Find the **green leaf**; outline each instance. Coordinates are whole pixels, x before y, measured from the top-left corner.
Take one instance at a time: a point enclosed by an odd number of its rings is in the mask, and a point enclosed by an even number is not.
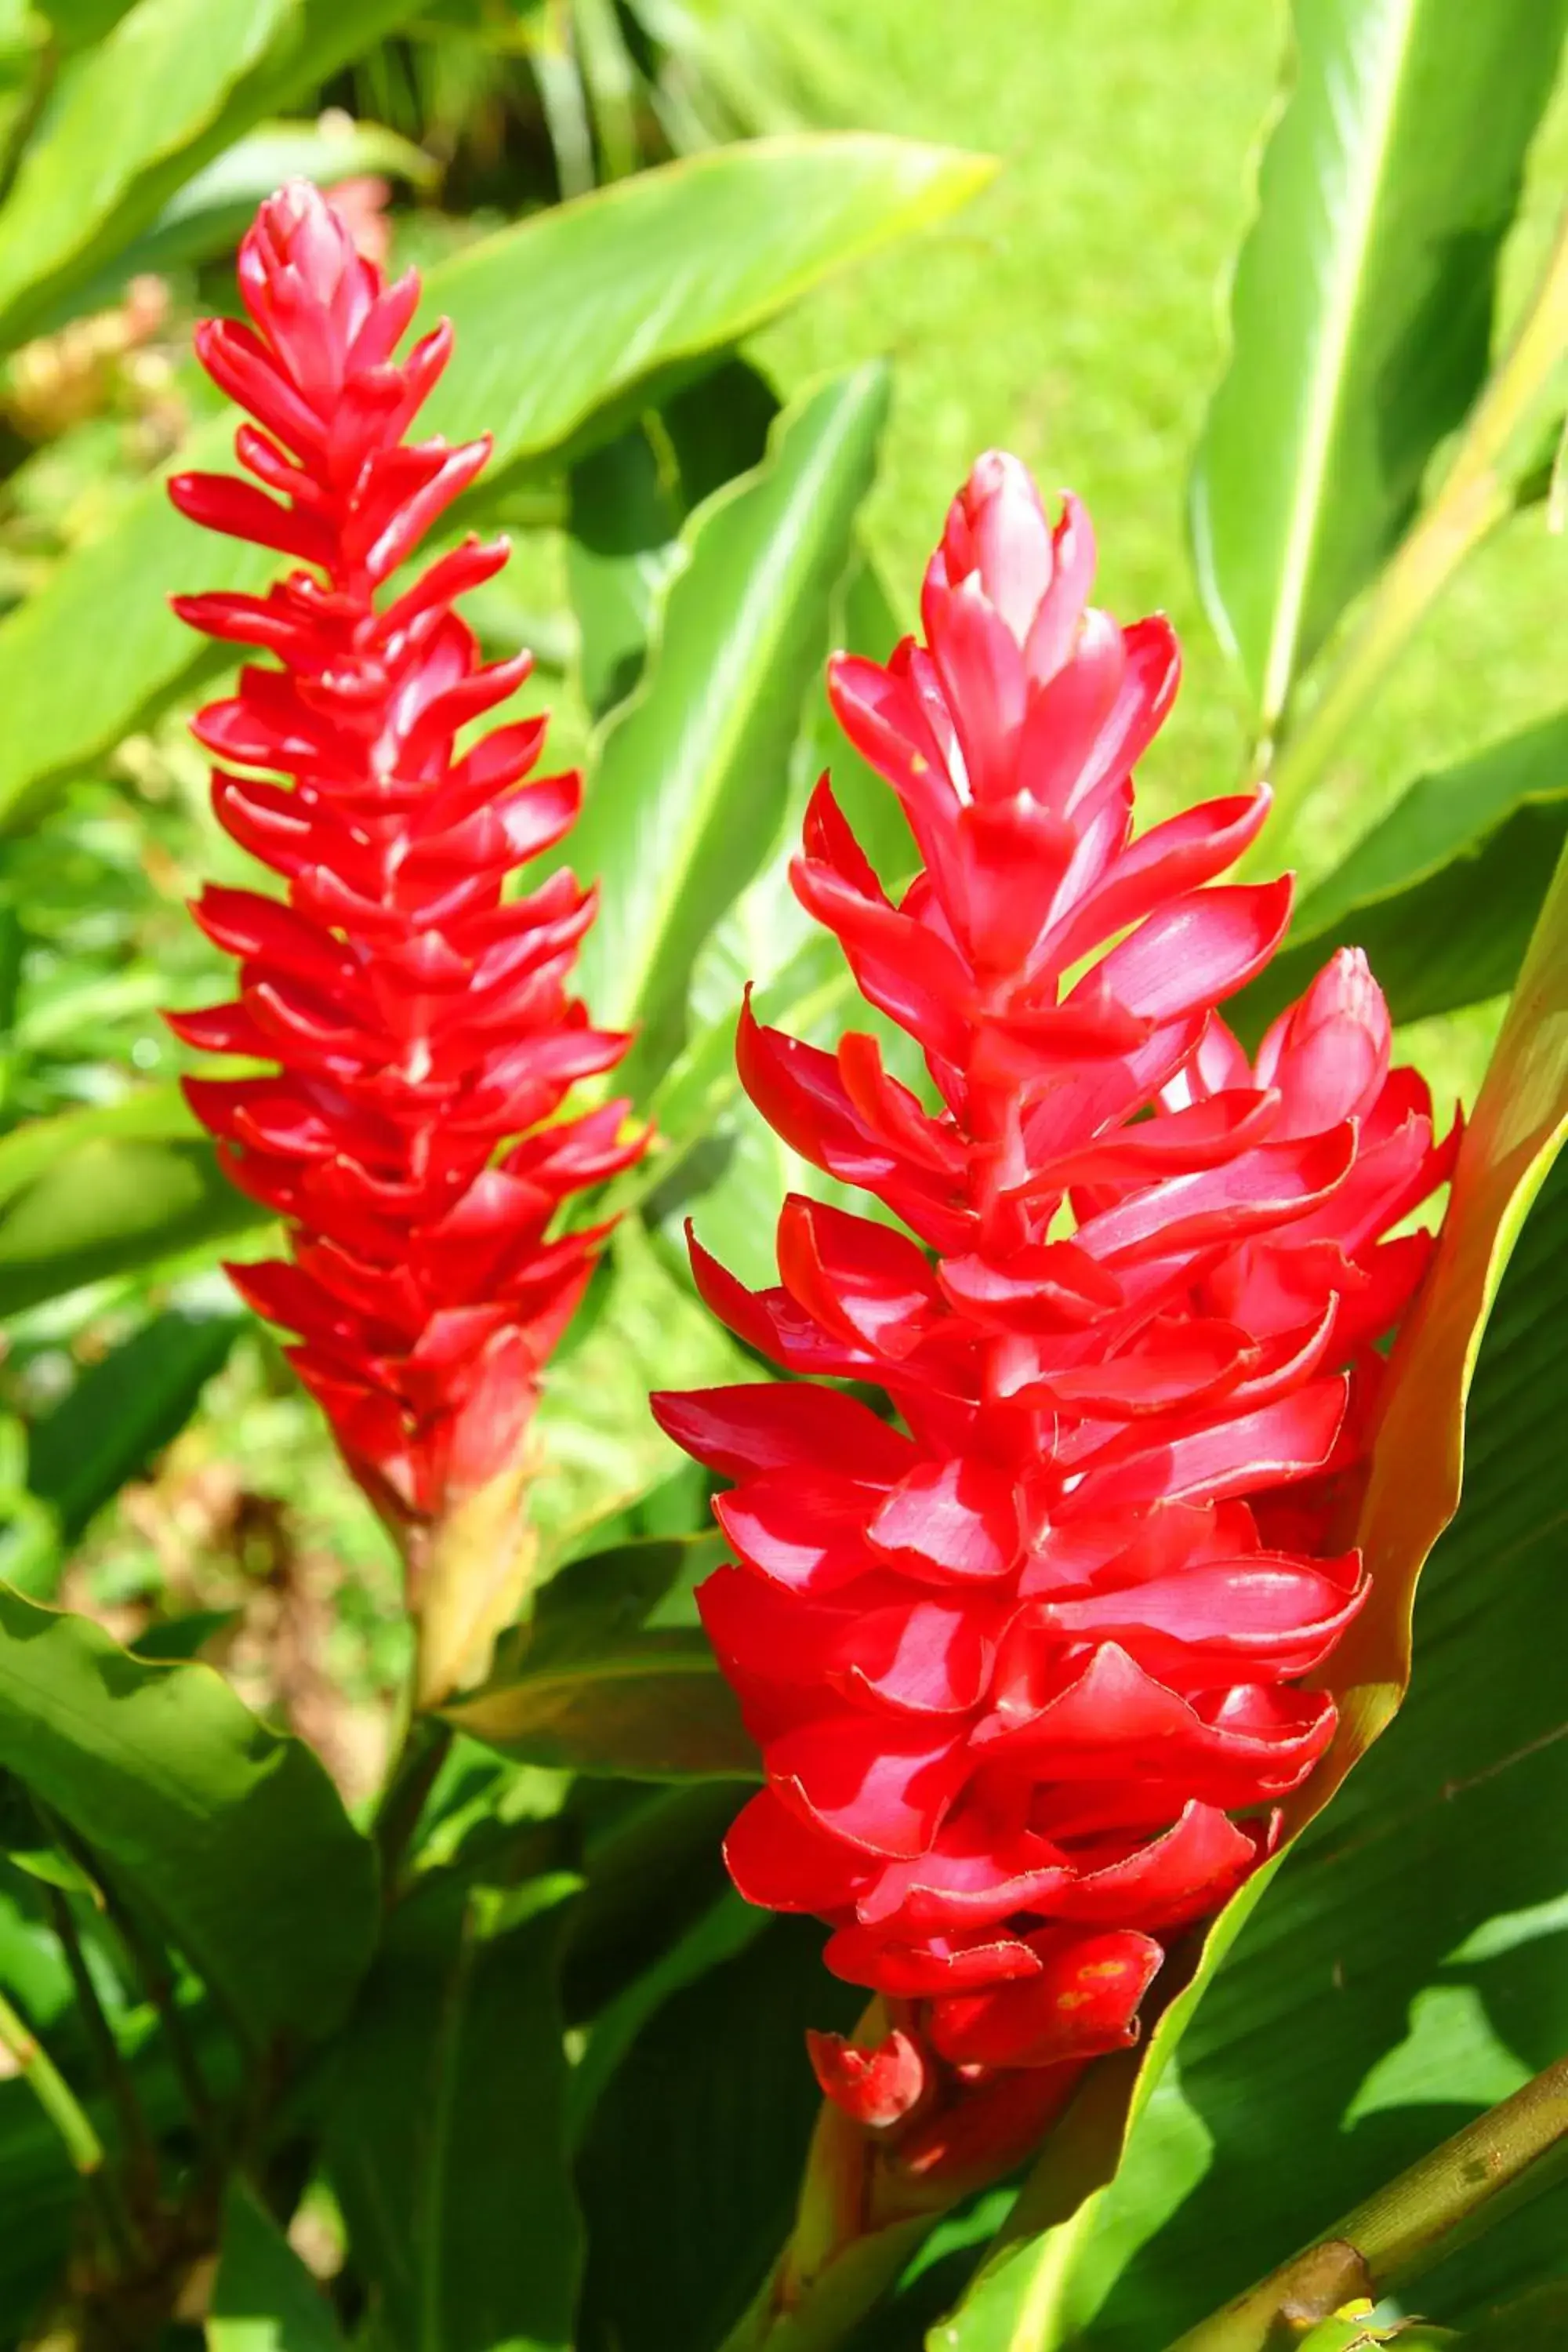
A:
[[[807,1920],[773,1919],[741,1951],[665,2000],[642,2029],[598,2097],[579,2160],[579,2180],[590,2234],[578,2352],[712,2352],[755,2288],[793,2214],[800,2169],[818,2100],[803,2043],[806,2027],[849,2031],[861,1997],[827,1975],[821,1963],[822,1930]]]
[[[170,1308],[87,1368],[60,1403],[34,1424],[26,1475],[29,1492],[47,1511],[47,1539],[42,1542],[29,1524],[22,1550],[8,1539],[1,1557],[8,1580],[37,1598],[50,1597],[66,1554],[100,1507],[183,1430],[207,1381],[221,1368],[244,1321],[237,1313],[200,1314]]]
[[[231,90],[257,65],[287,21],[296,0],[251,0],[238,8],[229,0],[139,0],[100,41],[64,66],[44,125],[25,153],[14,184],[0,211],[0,343],[15,343],[29,331],[44,297],[89,251],[107,223],[123,237],[128,197],[142,175],[191,145],[216,118]]]
[[[680,560],[678,535],[682,516],[678,485],[671,480],[644,422],[581,457],[571,472],[566,565],[572,604],[578,623],[578,677],[585,707],[595,720],[629,695],[640,677],[662,590]]]
[[[0,1317],[14,1315],[41,1300],[196,1247],[266,1221],[266,1213],[237,1192],[219,1170],[210,1146],[193,1142],[132,1141],[100,1135],[60,1155],[47,1173],[13,1193],[0,1211]]]
[[[377,122],[344,121],[340,123],[283,121],[261,123],[194,174],[172,197],[143,234],[116,256],[112,269],[101,282],[105,297],[130,275],[169,269],[207,258],[237,246],[258,205],[289,179],[306,178],[327,189],[363,173],[390,177],[428,192],[437,169],[424,151]],[[79,307],[91,307],[97,288],[79,297]]]
[[[1459,2352],[1555,2352],[1568,2337],[1568,2281],[1558,2281],[1543,2286],[1499,2311],[1491,2312],[1460,2339]]]
[[[1561,714],[1490,747],[1452,769],[1421,778],[1297,910],[1287,947],[1226,1013],[1245,1036],[1252,1037],[1302,992],[1335,948],[1352,944],[1365,949],[1397,1024],[1418,1020],[1501,994],[1512,986],[1568,828],[1568,714]]]
[[[0,1205],[5,1203],[37,1180],[50,1173],[81,1144],[104,1139],[159,1142],[198,1138],[201,1131],[178,1086],[142,1087],[112,1103],[87,1106],[23,1124],[0,1137]]]
[[[721,1841],[748,1791],[720,1780],[621,1786],[596,1780],[576,1783],[576,1806],[589,1818],[582,1864],[586,1883],[576,1904],[563,1969],[563,2001],[568,2022],[577,2025],[602,2016],[714,1908],[728,1887]]]
[[[692,509],[727,482],[762,464],[779,403],[760,372],[733,357],[679,391],[622,435],[587,454],[572,468],[566,557],[568,583],[578,625],[580,685],[590,713],[597,719],[631,693],[641,673],[663,593],[680,560],[679,530]]]
[[[311,97],[351,60],[416,12],[417,0],[265,0],[255,9],[233,8],[224,0],[136,0],[104,40],[84,40],[62,78],[72,91],[79,79],[87,96],[76,106],[83,138],[101,130],[104,157],[88,180],[98,188],[111,167],[123,180],[113,204],[76,215],[57,184],[70,166],[70,155],[51,162],[33,206],[36,226],[50,229],[61,252],[47,273],[26,281],[0,320],[0,341],[50,331],[86,305],[110,298],[142,263],[136,245],[185,184],[238,143],[252,126]],[[141,104],[122,124],[115,115],[120,95],[114,73],[99,61],[120,57],[126,44],[149,72]],[[16,202],[36,153],[58,135],[58,100],[12,194]],[[182,94],[194,100],[205,88],[209,102],[191,105],[176,124],[174,110]],[[187,26],[197,54],[187,58],[178,47],[182,24]],[[225,56],[240,59],[238,70],[223,72]],[[163,67],[163,81],[151,79],[154,58]]]
[[[261,1725],[214,1672],[201,1665],[161,1666],[132,1658],[89,1620],[55,1613],[0,1587],[0,1767],[10,1770],[87,1843],[112,1879],[150,1911],[250,2038],[326,2033],[342,2013],[369,1958],[377,1916],[374,1859],[310,1750]]]
[[[825,387],[781,418],[766,467],[715,499],[694,518],[683,565],[668,593],[659,643],[637,696],[609,726],[571,848],[574,866],[601,877],[601,911],[584,944],[581,981],[599,1021],[640,1031],[629,1065],[645,1083],[667,1065],[681,1042],[690,968],[702,941],[759,865],[783,814],[790,754],[806,688],[826,654],[830,596],[848,560],[854,513],[868,488],[889,393],[885,370],[870,366]]]
[[[1540,1625],[1557,1604],[1562,1488],[1554,1401],[1568,1367],[1561,1266],[1568,1262],[1568,1166],[1560,1165],[1526,1224],[1568,1129],[1568,864],[1555,881],[1468,1133],[1435,1265],[1397,1347],[1358,1535],[1372,1578],[1372,1601],[1326,1670],[1340,1706],[1340,1730],[1324,1765],[1286,1810],[1287,1847],[1170,1966],[1173,1994],[1142,2052],[1101,2063],[1046,2147],[1004,2233],[953,2319],[929,2340],[942,2352],[1057,2352],[1093,2315],[1084,2286],[1098,2230],[1113,2224],[1139,2244],[1138,2211],[1164,2194],[1157,2165],[1141,2170],[1138,2152],[1104,2199],[1092,2194],[1117,2168],[1130,2113],[1140,2128],[1164,2060],[1181,2042],[1183,2089],[1217,2149],[1205,2185],[1131,2268],[1105,2352],[1160,2340],[1331,2222],[1363,2185],[1373,2188],[1446,2135],[1440,2108],[1474,2067],[1473,2021],[1447,2017],[1420,2068],[1437,2112],[1415,2105],[1392,2130],[1370,2078],[1408,2034],[1415,1998],[1486,1921],[1563,1896],[1562,1856],[1543,1832],[1567,1798],[1559,1677],[1539,1659]],[[1542,2014],[1509,2023],[1529,2072],[1568,2041],[1568,1998],[1552,1994],[1540,2060],[1531,2052]],[[1366,1757],[1396,1713],[1410,1675],[1412,1606],[1423,1562],[1442,1536],[1422,1592],[1420,1670],[1393,1731]],[[1360,2093],[1373,2098],[1370,2126],[1355,2125]],[[1199,2000],[1241,1937],[1216,1993]]]
[[[1463,420],[1487,373],[1498,256],[1518,205],[1525,156],[1552,88],[1567,12],[1559,0],[1294,0],[1295,78],[1260,166],[1258,214],[1238,260],[1231,303],[1232,354],[1205,428],[1193,489],[1192,529],[1200,583],[1219,635],[1238,656],[1257,698],[1261,731],[1271,735],[1299,678],[1352,596],[1371,578],[1412,517],[1425,467],[1439,442]]]
[[[498,472],[614,431],[655,383],[689,371],[761,326],[825,277],[959,205],[990,176],[987,160],[868,134],[837,134],[752,142],[646,173],[592,197],[539,213],[472,246],[427,275],[426,317],[450,316],[458,349],[423,422],[455,439],[491,432]],[[256,588],[279,567],[268,554],[195,533],[170,507],[162,475],[124,501],[108,531],[77,551],[0,627],[0,828],[15,822],[25,793],[101,752],[173,696],[200,657],[200,643],[165,607],[168,587]],[[180,468],[231,463],[232,415],[195,435],[176,459]],[[368,13],[342,0],[315,0],[326,39],[334,22]]]
[[[640,1974],[595,2017],[586,2047],[573,2072],[568,2108],[574,2145],[580,2144],[595,2105],[642,2029],[669,1998],[746,1948],[764,1930],[768,1916],[728,1889],[653,1966]]]
[[[414,1897],[401,1910],[337,2055],[326,2110],[326,2165],[347,2221],[354,2268],[368,2284],[377,2345],[409,2352],[566,2352],[582,2255],[582,2231],[570,2182],[565,2116],[567,2066],[556,1982],[564,1882],[547,1879],[522,1892],[536,1908],[514,1925],[505,1901],[480,1888],[467,1902]]]
[[[689,1537],[633,1541],[573,1561],[561,1568],[539,1591],[526,1632],[527,1657],[533,1667],[579,1660],[638,1630],[678,1586],[687,1590],[722,1558],[722,1539],[716,1531]]]
[[[611,1196],[617,1206],[643,1202],[650,1192],[687,1198],[685,1164],[694,1154],[709,1160],[731,1147],[742,1101],[733,1049],[742,987],[751,981],[757,1019],[811,1039],[831,1031],[852,1007],[857,1019],[871,1019],[833,936],[807,920],[778,872],[760,877],[715,930],[700,956],[693,981],[693,1035],[662,1076],[647,1108],[654,1138],[645,1160],[616,1182]],[[847,744],[827,706],[825,666],[806,699],[801,731],[792,759],[791,801],[775,853],[775,866],[788,855],[810,790],[825,769],[830,771],[834,792],[881,878],[891,890],[902,887],[916,866],[916,851],[895,795]],[[835,602],[833,641],[856,653],[885,661],[902,633],[887,592],[870,562],[857,550]],[[700,1174],[689,1181],[693,1190],[707,1190]]]
[[[241,2182],[230,2187],[225,2207],[220,2256],[205,2331],[208,2352],[338,2352],[342,2343],[331,2306],[274,2221]]]
[[[756,1778],[758,1755],[704,1633],[697,1629],[671,1627],[643,1631],[574,1662],[522,1666],[514,1678],[442,1710],[447,1722],[515,1761],[616,1777],[678,1780]]]
[[[134,0],[34,0],[38,14],[46,19],[63,49],[68,51],[101,39],[125,14]]]

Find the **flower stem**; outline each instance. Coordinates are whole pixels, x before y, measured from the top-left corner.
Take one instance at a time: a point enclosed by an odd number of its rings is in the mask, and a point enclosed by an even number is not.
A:
[[[1270,863],[1290,865],[1299,854],[1309,797],[1347,734],[1373,699],[1417,626],[1469,555],[1514,509],[1516,467],[1510,461],[1521,428],[1531,419],[1568,343],[1568,216],[1566,210],[1542,277],[1507,354],[1495,369],[1469,417],[1440,488],[1387,563],[1337,667],[1300,727],[1284,734],[1272,769],[1277,810],[1266,840]],[[1272,746],[1259,746],[1258,764],[1266,765]]]
[[[1183,2336],[1169,2352],[1268,2352],[1278,2341],[1293,2341],[1359,2294],[1374,2303],[1421,2275],[1458,2245],[1489,2229],[1502,2216],[1568,2176],[1568,2058],[1556,2063],[1508,2100],[1458,2133],[1346,2216],[1323,2237],[1230,2305]]]
[[[118,2185],[107,2170],[105,2147],[89,2115],[44,2048],[9,2001],[0,1993],[0,2049],[5,2052],[60,2137],[71,2163],[93,2203],[109,2239],[121,2258],[135,2260],[139,2252],[137,2234],[121,2199]]]

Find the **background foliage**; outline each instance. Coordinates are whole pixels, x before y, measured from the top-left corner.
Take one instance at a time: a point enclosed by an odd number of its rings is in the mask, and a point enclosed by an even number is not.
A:
[[[749,1915],[723,1887],[716,1844],[750,1759],[696,1633],[689,1591],[713,1557],[703,1484],[647,1423],[643,1391],[744,1371],[685,1283],[679,1223],[753,1276],[780,1192],[802,1173],[739,1109],[730,1047],[743,979],[771,1018],[831,1028],[846,985],[780,878],[805,790],[827,759],[889,878],[908,844],[827,727],[819,675],[830,644],[888,651],[951,492],[979,447],[1000,443],[1089,501],[1113,609],[1172,611],[1188,681],[1142,786],[1156,814],[1273,762],[1304,896],[1291,945],[1244,1012],[1255,1031],[1341,939],[1370,947],[1411,1056],[1472,1102],[1568,825],[1568,732],[1560,656],[1563,300],[1549,272],[1568,162],[1562,9],[1436,0],[1295,0],[1298,91],[1259,173],[1287,13],[1227,0],[990,0],[983,9],[826,0],[4,0],[0,16],[0,1995],[20,2022],[0,2080],[0,2342],[37,2343],[93,2289],[78,2179],[24,2072],[27,2032],[40,2035],[107,2148],[143,2166],[142,2342],[370,2352],[718,2352],[788,2229],[815,2104],[799,2029],[851,2021],[810,1927]],[[473,605],[488,647],[532,646],[556,760],[587,763],[591,800],[571,855],[606,881],[585,972],[599,1013],[643,1024],[631,1078],[662,1139],[614,1196],[631,1213],[551,1381],[537,1510],[552,1579],[436,1777],[384,1928],[365,1809],[395,1742],[407,1641],[390,1557],[270,1339],[236,1310],[217,1259],[268,1245],[184,1113],[158,1007],[205,1002],[216,974],[183,904],[205,875],[238,879],[184,721],[214,677],[163,603],[220,568],[165,503],[160,472],[227,436],[187,352],[191,318],[229,302],[233,245],[256,201],[289,171],[384,184],[365,213],[459,327],[438,425],[498,434],[497,466],[462,520],[510,530],[514,563]],[[853,2338],[860,2350],[1152,2352],[1565,2049],[1560,1446],[1565,1192],[1546,1171],[1567,1104],[1552,902],[1516,1035],[1542,1041],[1492,1074],[1489,1118],[1534,1139],[1482,1235],[1493,1274],[1522,1225],[1475,1372],[1467,1497],[1422,1589],[1410,1704],[1268,1891],[1141,2112],[1120,2179],[1064,2237],[1046,2189],[1006,2186],[944,2221]],[[1452,2326],[1568,2268],[1568,2190],[1559,2185],[1421,2283],[1419,2306]],[[1459,1382],[1429,1423],[1457,1449]],[[1232,302],[1215,293],[1252,223]]]

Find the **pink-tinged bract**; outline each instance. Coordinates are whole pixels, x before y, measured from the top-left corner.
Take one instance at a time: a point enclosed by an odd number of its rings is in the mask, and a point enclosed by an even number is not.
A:
[[[604,1229],[556,1233],[563,1202],[627,1163],[622,1101],[560,1119],[571,1087],[614,1066],[626,1041],[595,1028],[568,989],[576,946],[594,914],[594,898],[562,867],[532,891],[508,896],[508,877],[564,837],[580,804],[576,774],[531,778],[546,731],[539,718],[467,734],[528,675],[529,656],[487,664],[455,601],[501,568],[508,547],[468,538],[413,573],[403,568],[486,462],[489,443],[410,437],[452,347],[444,321],[395,358],[419,297],[414,272],[391,285],[314,188],[295,183],[263,205],[239,252],[238,280],[249,322],[208,320],[196,337],[207,373],[249,414],[235,446],[252,479],[187,472],[170,483],[175,504],[194,520],[293,559],[268,593],[179,597],[181,617],[214,637],[257,649],[233,693],[199,712],[195,732],[216,760],[213,804],[229,835],[283,880],[284,896],[213,887],[194,908],[205,933],[240,962],[237,999],[173,1021],[197,1049],[271,1066],[264,1074],[191,1080],[186,1090],[236,1182],[286,1222],[292,1257],[231,1269],[255,1308],[298,1336],[291,1360],[329,1417],[349,1466],[408,1545],[518,1462],[545,1360],[580,1300]]]
[[[900,796],[921,866],[900,898],[886,893],[823,780],[793,873],[801,902],[837,935],[863,995],[922,1050],[928,1099],[892,1075],[873,1035],[851,1032],[831,1053],[741,1017],[738,1065],[751,1099],[791,1148],[899,1222],[790,1197],[778,1220],[776,1286],[749,1290],[692,1243],[697,1284],[719,1318],[795,1380],[655,1399],[663,1427],[731,1484],[716,1506],[734,1558],[701,1589],[703,1619],[763,1752],[766,1780],[728,1837],[731,1874],[750,1901],[826,1921],[828,1968],[879,1996],[883,2039],[870,2048],[812,2038],[821,2087],[878,2137],[891,2197],[1006,2168],[1058,2112],[1086,2063],[1136,2039],[1142,2003],[1177,1935],[1216,1910],[1271,1849],[1280,1801],[1310,1774],[1334,1733],[1334,1703],[1313,1681],[1366,1596],[1360,1558],[1343,1540],[1387,1339],[1423,1273],[1430,1235],[1397,1230],[1447,1173],[1424,1082],[1391,1064],[1388,1012],[1361,954],[1342,950],[1248,1058],[1215,1009],[1267,964],[1288,924],[1290,884],[1220,881],[1264,824],[1266,790],[1210,802],[1134,834],[1132,770],[1171,706],[1179,655],[1163,618],[1122,626],[1089,604],[1095,554],[1088,517],[1069,496],[1054,528],[1019,461],[988,454],[956,499],[923,583],[922,630],[884,665],[840,656],[829,679],[845,734]],[[826,1383],[845,1380],[880,1392],[881,1412]]]

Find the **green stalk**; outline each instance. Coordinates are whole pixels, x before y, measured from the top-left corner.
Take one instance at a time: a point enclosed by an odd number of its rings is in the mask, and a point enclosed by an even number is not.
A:
[[[126,2158],[132,2203],[146,2213],[156,2210],[160,2177],[157,2152],[132,2080],[113,2030],[100,2000],[68,1897],[59,1888],[50,1887],[47,1893],[52,1927],[65,1957],[100,2075],[115,2110]]]
[[[1516,495],[1515,470],[1509,461],[1521,429],[1533,416],[1568,344],[1568,217],[1566,211],[1541,280],[1507,353],[1489,379],[1468,421],[1440,489],[1386,564],[1336,667],[1299,729],[1286,731],[1272,766],[1277,811],[1267,837],[1268,863],[1288,865],[1297,861],[1309,797],[1353,724],[1370,705],[1409,639],[1468,556],[1513,509]],[[1258,764],[1266,766],[1272,746],[1259,747]]]
[[[110,2240],[121,2258],[135,2260],[138,2251],[136,2233],[122,2205],[116,2184],[106,2169],[106,2149],[89,2115],[44,2048],[4,1995],[0,1993],[0,2047],[9,2057],[60,2137],[71,2163],[96,2208]]]
[[[95,1885],[104,1911],[117,1935],[132,1968],[159,2019],[194,2126],[213,2156],[222,2158],[225,2139],[223,2126],[178,2004],[173,1969],[166,1955],[111,1882],[89,1845],[59,1817],[42,1806],[37,1808],[48,1832]]]
[[[1372,2305],[1415,2279],[1459,2245],[1483,2233],[1504,2216],[1568,2176],[1568,2058],[1549,2068],[1508,2100],[1448,2140],[1342,2220],[1320,2241],[1180,2338],[1169,2352],[1270,2352],[1302,2341],[1309,2330],[1363,2296]]]
[[[402,1866],[426,1803],[450,1748],[453,1736],[451,1726],[428,1716],[414,1716],[378,1802],[371,1832],[381,1861],[384,1902],[390,1907],[398,1894]]]

